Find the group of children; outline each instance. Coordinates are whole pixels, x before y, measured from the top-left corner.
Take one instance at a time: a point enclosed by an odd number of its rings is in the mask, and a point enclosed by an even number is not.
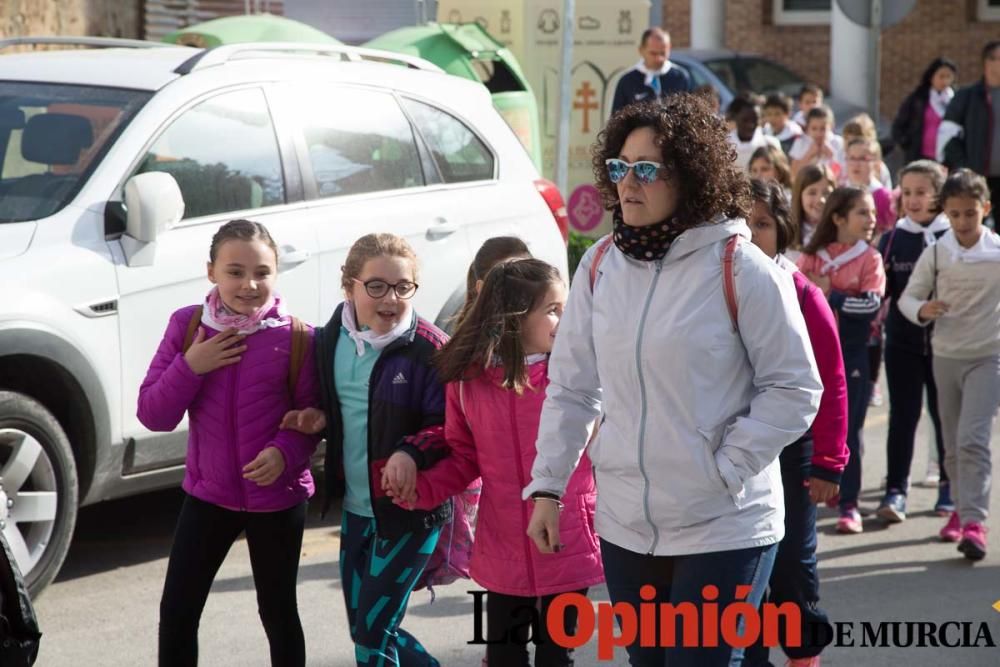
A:
[[[481,477],[482,491],[470,573],[487,594],[487,663],[498,665],[527,664],[525,612],[546,609],[558,593],[586,591],[603,580],[599,543],[592,526],[596,494],[591,466],[580,465],[560,501],[565,513],[559,553],[544,554],[533,548],[526,534],[531,505],[520,496],[529,479],[547,377],[547,365],[567,293],[558,269],[532,257],[522,241],[505,237],[487,240],[469,270],[467,301],[457,318],[453,339],[416,314],[409,303],[419,286],[418,259],[405,240],[390,234],[366,234],[350,249],[340,285],[345,298],[326,325],[314,331],[287,315],[276,290],[277,245],[261,224],[239,219],[223,225],[212,240],[207,278],[214,284],[203,304],[174,312],[140,391],[138,416],[150,430],[172,430],[188,414],[190,430],[182,506],[160,605],[160,664],[195,664],[198,622],[215,574],[237,536],[246,532],[261,615],[275,665],[305,665],[305,645],[294,592],[308,497],[314,492],[309,462],[321,434],[326,438],[326,500],[343,496],[339,571],[357,664],[439,665],[417,639],[400,628],[411,591],[423,584],[443,527],[457,520],[453,499]],[[853,168],[869,145],[852,141],[846,146],[848,184],[842,185],[812,138],[790,190],[780,145],[763,147],[773,179],[755,150],[754,211],[750,223],[756,245],[792,273],[826,391],[812,431],[784,451],[780,464],[785,481],[786,531],[771,578],[770,599],[798,603],[805,623],[827,623],[817,604],[815,502],[839,505],[838,532],[860,533],[861,437],[871,389],[871,329],[888,297],[885,358],[890,396],[887,489],[877,514],[890,523],[904,520],[914,437],[926,390],[946,482],[956,503],[939,535],[972,560],[984,558],[990,477],[989,435],[1000,393],[1000,238],[981,225],[990,208],[984,179],[962,169],[946,179],[940,166],[925,159],[911,163],[900,173],[902,219],[880,236],[876,169]],[[571,664],[570,650],[542,640],[535,664]],[[823,118],[807,111],[807,139]],[[805,646],[800,656],[810,660],[823,648]],[[569,612],[564,619],[569,632],[577,621]]]
[[[326,325],[313,331],[287,314],[276,291],[277,245],[261,224],[237,219],[222,226],[212,240],[207,275],[213,286],[203,304],[175,311],[139,393],[139,418],[151,430],[173,430],[187,412],[190,423],[183,505],[174,538],[160,609],[159,664],[196,665],[198,623],[215,574],[238,535],[246,533],[260,610],[274,665],[305,665],[305,643],[296,603],[296,579],[308,498],[314,492],[309,462],[321,433],[326,439],[326,507],[332,497],[343,497],[339,561],[343,593],[357,664],[439,665],[418,640],[400,627],[412,589],[429,583],[426,567],[437,549],[442,529],[461,519],[451,499],[481,477],[482,491],[470,568],[472,578],[487,590],[487,662],[496,665],[528,664],[526,612],[538,606],[544,614],[556,593],[585,591],[604,580],[593,520],[596,494],[591,466],[580,465],[564,497],[566,525],[559,554],[541,554],[526,535],[532,502],[520,500],[535,456],[535,440],[547,381],[547,363],[567,294],[560,271],[531,255],[522,240],[503,236],[486,241],[469,270],[467,302],[458,315],[453,339],[417,315],[409,303],[419,286],[418,259],[405,239],[391,234],[367,234],[353,245],[344,264],[341,287],[345,298]],[[536,651],[536,664],[570,664],[571,650],[543,640]],[[567,632],[572,632],[577,619],[566,613]]]

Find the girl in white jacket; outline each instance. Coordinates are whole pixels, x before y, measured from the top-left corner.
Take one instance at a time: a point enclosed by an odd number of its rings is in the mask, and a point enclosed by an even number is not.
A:
[[[613,242],[601,242],[581,260],[549,365],[550,383],[542,413],[535,463],[525,497],[561,497],[599,415],[601,429],[588,450],[598,485],[596,524],[611,601],[628,605],[692,602],[701,611],[705,592],[716,588],[719,613],[738,596],[755,606],[760,602],[784,528],[783,492],[777,458],[782,449],[803,434],[816,414],[821,386],[791,277],[749,242],[750,233],[743,219],[750,206],[749,184],[730,160],[724,125],[698,97],[678,95],[659,105],[632,105],[610,119],[594,150],[595,177],[614,218]],[[632,665],[713,667],[740,663],[743,651],[720,640],[716,646],[682,647],[660,635],[654,645],[633,636],[627,648]],[[542,552],[554,551],[560,543],[556,503],[537,502],[528,531]],[[733,279],[733,309],[728,308],[723,281]]]

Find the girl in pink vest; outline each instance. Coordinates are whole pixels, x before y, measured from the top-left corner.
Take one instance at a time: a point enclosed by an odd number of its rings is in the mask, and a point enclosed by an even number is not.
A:
[[[308,499],[315,489],[308,463],[319,438],[279,427],[286,412],[319,404],[311,330],[287,315],[274,288],[277,275],[277,246],[263,224],[236,219],[223,225],[212,239],[207,276],[214,286],[201,306],[186,306],[173,314],[139,391],[138,418],[151,431],[172,432],[187,413],[189,430],[184,487],[186,493],[174,535],[160,607],[159,665],[197,665],[197,636],[199,620],[216,573],[236,539],[245,532],[252,563],[260,616],[269,641],[271,664],[293,667],[306,664],[304,637],[297,609],[296,581]]]
[[[488,273],[478,298],[449,343],[439,352],[438,365],[441,381],[447,382],[445,434],[451,454],[428,471],[420,471],[414,496],[396,501],[420,509],[439,505],[481,476],[483,484],[470,572],[473,579],[487,590],[487,641],[487,660],[490,665],[528,665],[527,643],[529,630],[536,645],[535,665],[571,665],[571,651],[549,640],[545,622],[549,605],[558,593],[585,593],[589,587],[604,581],[598,540],[593,527],[596,493],[591,464],[585,460],[578,466],[562,499],[541,497],[534,502],[558,502],[562,510],[561,548],[554,554],[544,554],[535,549],[526,533],[532,509],[530,501],[521,501],[521,491],[530,481],[539,421],[546,388],[548,359],[566,298],[566,286],[555,268],[535,258],[501,263]],[[565,632],[575,634],[576,615],[569,611],[564,618]],[[540,621],[531,629],[533,612]]]

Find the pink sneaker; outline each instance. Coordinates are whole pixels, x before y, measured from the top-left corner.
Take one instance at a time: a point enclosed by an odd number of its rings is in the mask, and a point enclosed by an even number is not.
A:
[[[819,655],[814,657],[802,658],[790,658],[786,664],[786,667],[820,667],[820,659]]]
[[[958,542],[962,536],[962,532],[961,523],[957,512],[952,512],[945,526],[940,530],[939,534],[942,541],[947,542]]]
[[[852,506],[842,509],[836,525],[836,532],[844,534],[857,534],[863,532],[862,518],[857,508]]]
[[[975,561],[982,560],[986,555],[986,536],[987,530],[985,526],[978,522],[969,522],[962,528],[961,537],[961,541],[958,546],[958,550],[962,552],[967,559]]]

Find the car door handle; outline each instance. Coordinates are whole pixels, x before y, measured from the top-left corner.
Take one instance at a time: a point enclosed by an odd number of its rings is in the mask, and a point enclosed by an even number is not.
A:
[[[311,253],[307,250],[298,250],[293,246],[282,246],[280,250],[279,257],[278,268],[279,272],[289,270],[309,260]]]
[[[447,237],[459,230],[458,224],[448,222],[444,217],[438,217],[430,227],[426,230],[426,236],[428,240],[438,240]]]

